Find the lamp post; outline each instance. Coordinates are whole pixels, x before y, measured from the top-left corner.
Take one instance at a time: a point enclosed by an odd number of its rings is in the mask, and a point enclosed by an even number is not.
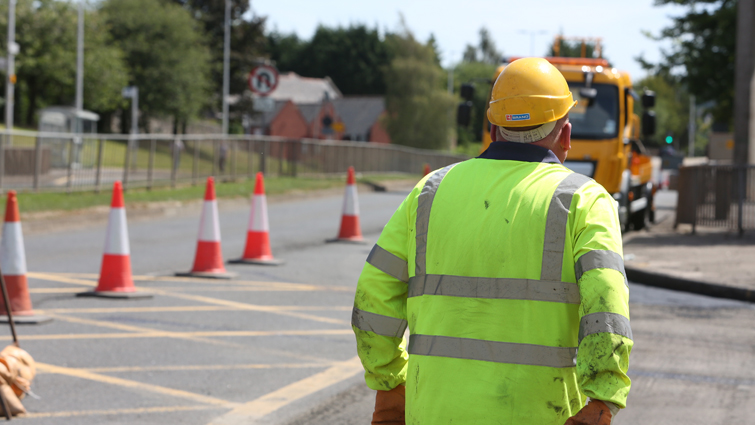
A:
[[[519,33],[525,34],[529,34],[531,38],[531,47],[530,56],[534,56],[535,44],[535,37],[538,35],[546,34],[548,32],[545,30],[520,30]]]
[[[223,85],[222,106],[222,132],[224,136],[228,136],[229,116],[229,107],[228,103],[229,91],[230,67],[229,63],[230,51],[230,26],[231,4],[231,0],[225,0],[225,12],[224,35]]]

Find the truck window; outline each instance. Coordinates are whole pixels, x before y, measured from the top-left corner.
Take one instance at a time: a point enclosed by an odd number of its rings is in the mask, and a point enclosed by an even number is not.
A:
[[[618,88],[614,85],[604,84],[591,84],[597,91],[597,96],[588,107],[588,100],[580,98],[579,88],[584,87],[584,83],[574,82],[568,82],[574,98],[578,103],[569,113],[569,119],[572,125],[572,139],[584,139],[593,140],[614,138],[618,136],[619,106]]]

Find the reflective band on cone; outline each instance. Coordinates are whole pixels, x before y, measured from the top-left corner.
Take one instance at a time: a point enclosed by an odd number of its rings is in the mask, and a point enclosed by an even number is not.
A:
[[[207,182],[204,201],[201,218],[196,253],[193,266],[191,271],[187,273],[176,273],[176,276],[182,276],[214,278],[230,279],[233,275],[226,272],[223,263],[220,236],[220,228],[219,224],[217,203],[215,193],[213,177],[208,177]]]
[[[364,243],[359,222],[359,207],[355,177],[354,167],[349,167],[342,211],[342,217],[338,237],[327,241],[328,242],[345,242]]]
[[[13,316],[14,323],[37,324],[48,322],[53,320],[47,316],[35,315],[33,310],[28,288],[25,251],[16,192],[11,190],[8,194],[6,206],[5,221],[3,225],[2,241],[0,243],[0,267],[7,290],[11,312]],[[0,297],[0,323],[8,323],[8,318],[5,304]]]
[[[94,291],[79,293],[78,296],[95,296],[111,298],[151,298],[152,294],[137,292],[133,282],[131,269],[127,222],[121,183],[117,180],[114,184],[103,257],[98,285]]]
[[[259,171],[256,175],[255,191],[253,195],[245,248],[241,259],[228,261],[231,263],[240,263],[266,265],[278,265],[283,263],[283,261],[274,259],[270,246],[268,217],[263,173]]]

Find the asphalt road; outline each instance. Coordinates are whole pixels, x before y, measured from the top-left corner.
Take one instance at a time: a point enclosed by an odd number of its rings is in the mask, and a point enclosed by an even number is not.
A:
[[[21,343],[41,365],[32,389],[43,398],[23,400],[30,413],[24,421],[35,424],[168,423],[203,424],[368,424],[375,394],[363,385],[349,323],[354,285],[371,245],[323,244],[337,232],[342,199],[339,195],[270,204],[270,226],[274,254],[288,263],[279,267],[228,266],[240,276],[230,282],[171,278],[172,272],[189,270],[193,259],[199,218],[197,210],[189,208],[173,217],[130,223],[131,257],[138,288],[155,293],[153,299],[126,301],[74,297],[75,293],[95,286],[101,259],[105,224],[95,224],[85,229],[30,235],[26,242],[32,300],[37,311],[55,317],[51,324],[19,327]],[[654,423],[673,424],[747,424],[755,412],[755,332],[752,327],[755,309],[748,304],[656,289],[630,283],[631,312],[635,343],[630,369],[633,384],[629,407],[620,414],[614,424]],[[362,230],[372,242],[406,193],[360,193]],[[221,206],[221,229],[225,258],[236,258],[243,249],[249,208],[236,202]],[[665,204],[673,204],[673,194],[663,194]]]

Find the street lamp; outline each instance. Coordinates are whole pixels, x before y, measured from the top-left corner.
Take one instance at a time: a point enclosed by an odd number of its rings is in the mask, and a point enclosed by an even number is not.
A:
[[[545,30],[519,30],[519,33],[524,34],[529,34],[531,38],[531,47],[530,56],[535,56],[534,50],[535,48],[535,37],[538,35],[546,34],[548,32]]]

